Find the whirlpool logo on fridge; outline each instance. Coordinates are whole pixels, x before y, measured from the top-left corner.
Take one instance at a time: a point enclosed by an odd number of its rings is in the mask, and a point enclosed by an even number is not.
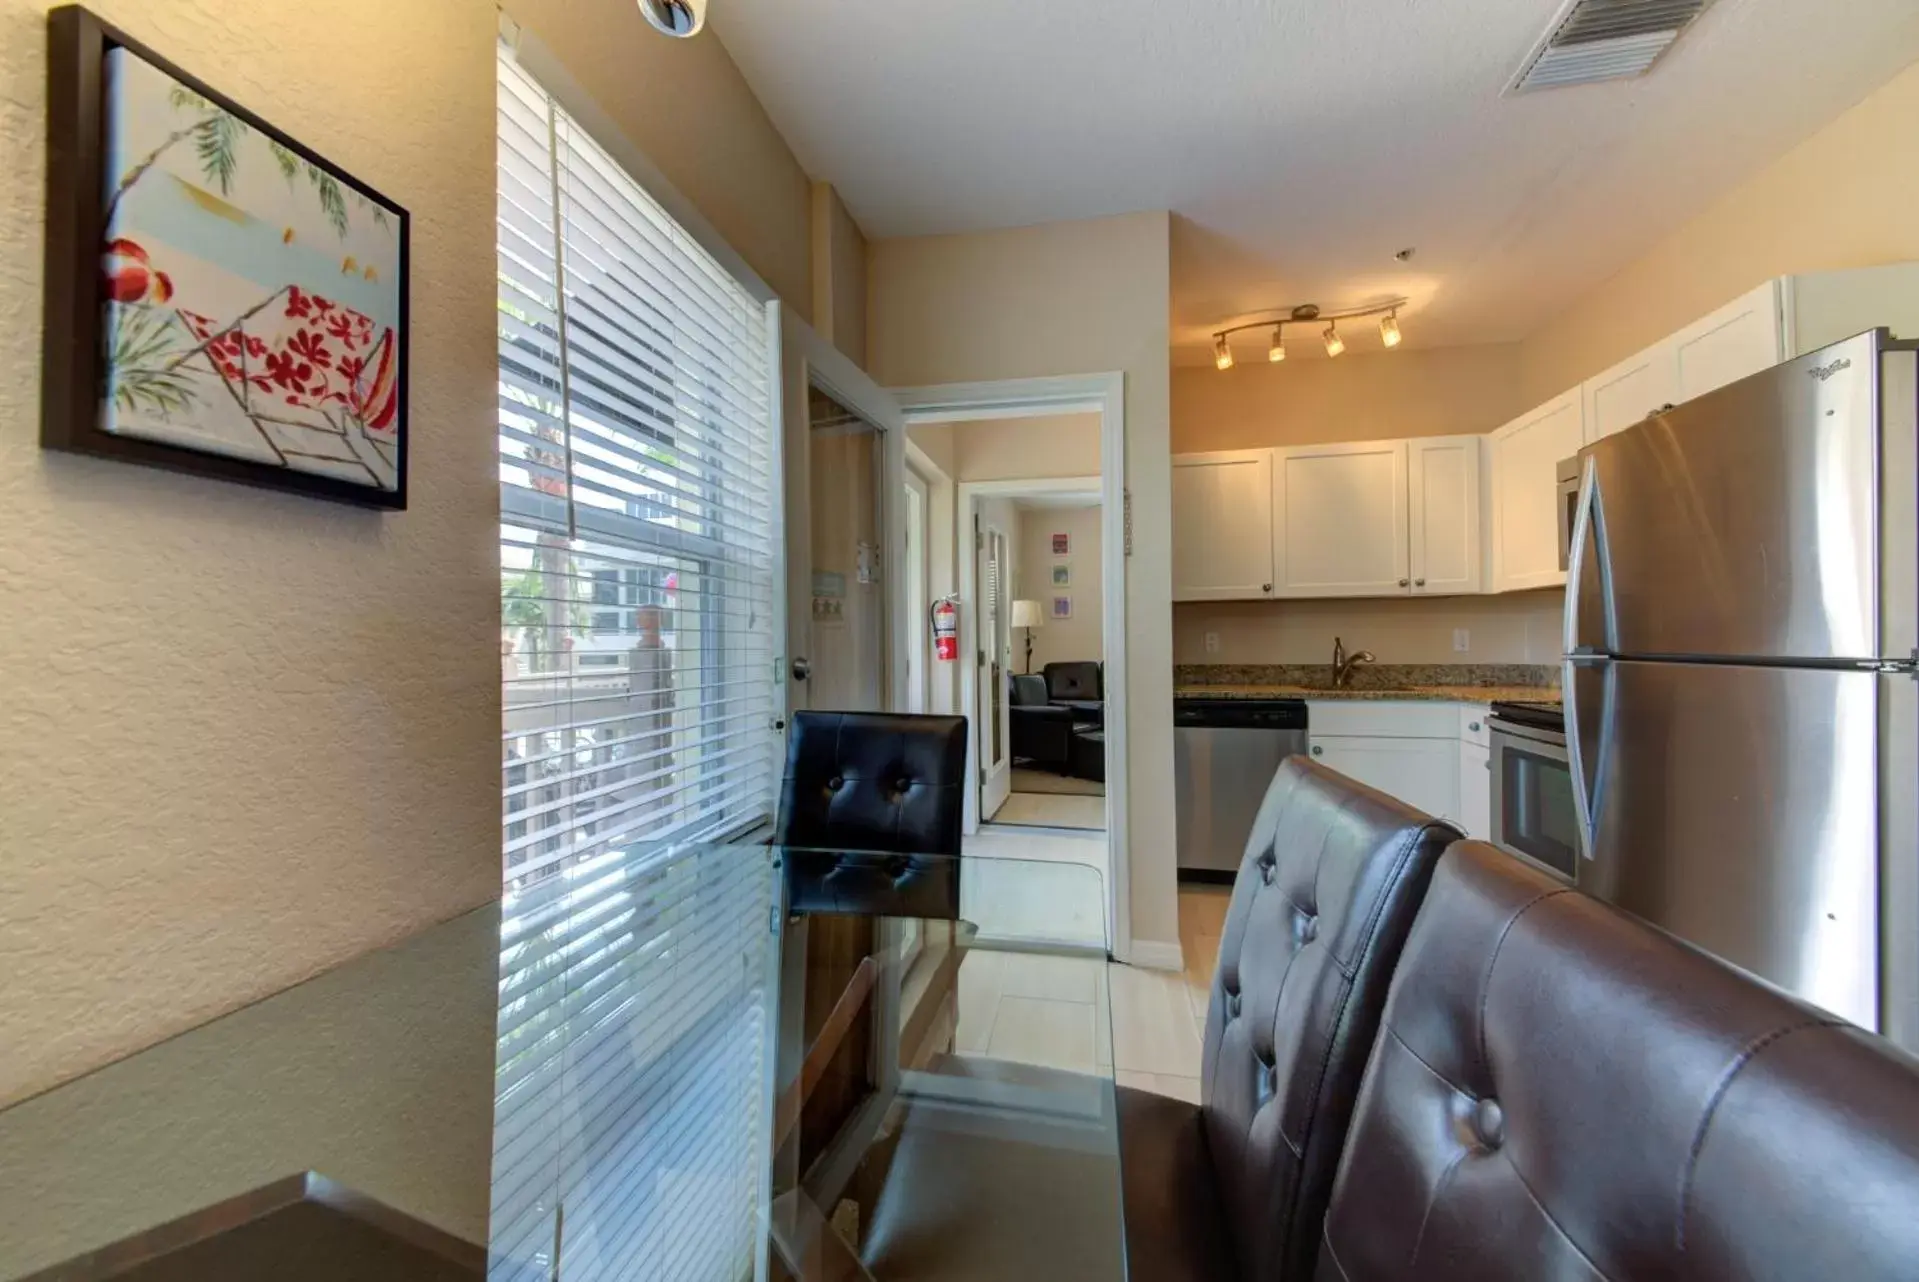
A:
[[[1838,373],[1851,368],[1852,364],[1851,359],[1842,357],[1824,366],[1817,366],[1807,371],[1809,375],[1823,382],[1828,380]]]

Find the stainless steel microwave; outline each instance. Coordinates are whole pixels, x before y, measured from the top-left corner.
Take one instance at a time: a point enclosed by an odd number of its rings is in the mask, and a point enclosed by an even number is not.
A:
[[[1582,474],[1582,460],[1578,455],[1558,462],[1556,470],[1557,493],[1558,565],[1563,572],[1569,569],[1571,542]]]

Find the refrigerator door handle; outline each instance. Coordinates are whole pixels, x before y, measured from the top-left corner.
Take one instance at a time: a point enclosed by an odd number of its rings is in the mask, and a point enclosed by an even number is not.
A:
[[[1596,653],[1610,647],[1612,613],[1610,573],[1604,538],[1605,526],[1600,501],[1595,460],[1590,454],[1581,460],[1581,475],[1571,530],[1563,611],[1563,654],[1568,655]],[[1586,576],[1585,572],[1589,544],[1595,557],[1596,583],[1600,598],[1599,618],[1605,634],[1602,645],[1585,642],[1580,635],[1581,612]]]
[[[1579,854],[1582,861],[1593,861],[1595,839],[1594,808],[1596,781],[1589,782],[1586,766],[1580,705],[1580,686],[1576,679],[1579,669],[1592,663],[1582,664],[1578,657],[1569,654],[1563,661],[1562,684],[1563,713],[1568,765],[1571,778]],[[1599,756],[1604,757],[1605,716],[1602,705],[1600,726],[1602,741],[1599,745]]]

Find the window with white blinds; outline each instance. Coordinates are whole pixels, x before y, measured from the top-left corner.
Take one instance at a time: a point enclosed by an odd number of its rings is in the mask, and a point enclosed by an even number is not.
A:
[[[499,418],[504,712],[505,878],[517,886],[626,844],[699,834],[771,812],[773,779],[774,451],[766,310],[503,55],[499,89]]]
[[[491,1272],[493,1279],[740,1279],[754,1274],[766,1141],[772,882],[763,849],[695,844],[770,817],[779,767],[773,666],[777,549],[771,361],[767,310],[688,235],[503,51],[498,90],[498,281],[504,880]]]

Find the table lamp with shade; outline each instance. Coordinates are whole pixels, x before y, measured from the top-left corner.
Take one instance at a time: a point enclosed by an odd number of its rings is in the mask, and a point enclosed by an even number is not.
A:
[[[1033,631],[1044,626],[1045,617],[1041,601],[1035,600],[1014,600],[1010,627],[1026,629],[1025,650],[1025,667],[1027,674],[1031,674],[1031,666],[1033,643]]]

